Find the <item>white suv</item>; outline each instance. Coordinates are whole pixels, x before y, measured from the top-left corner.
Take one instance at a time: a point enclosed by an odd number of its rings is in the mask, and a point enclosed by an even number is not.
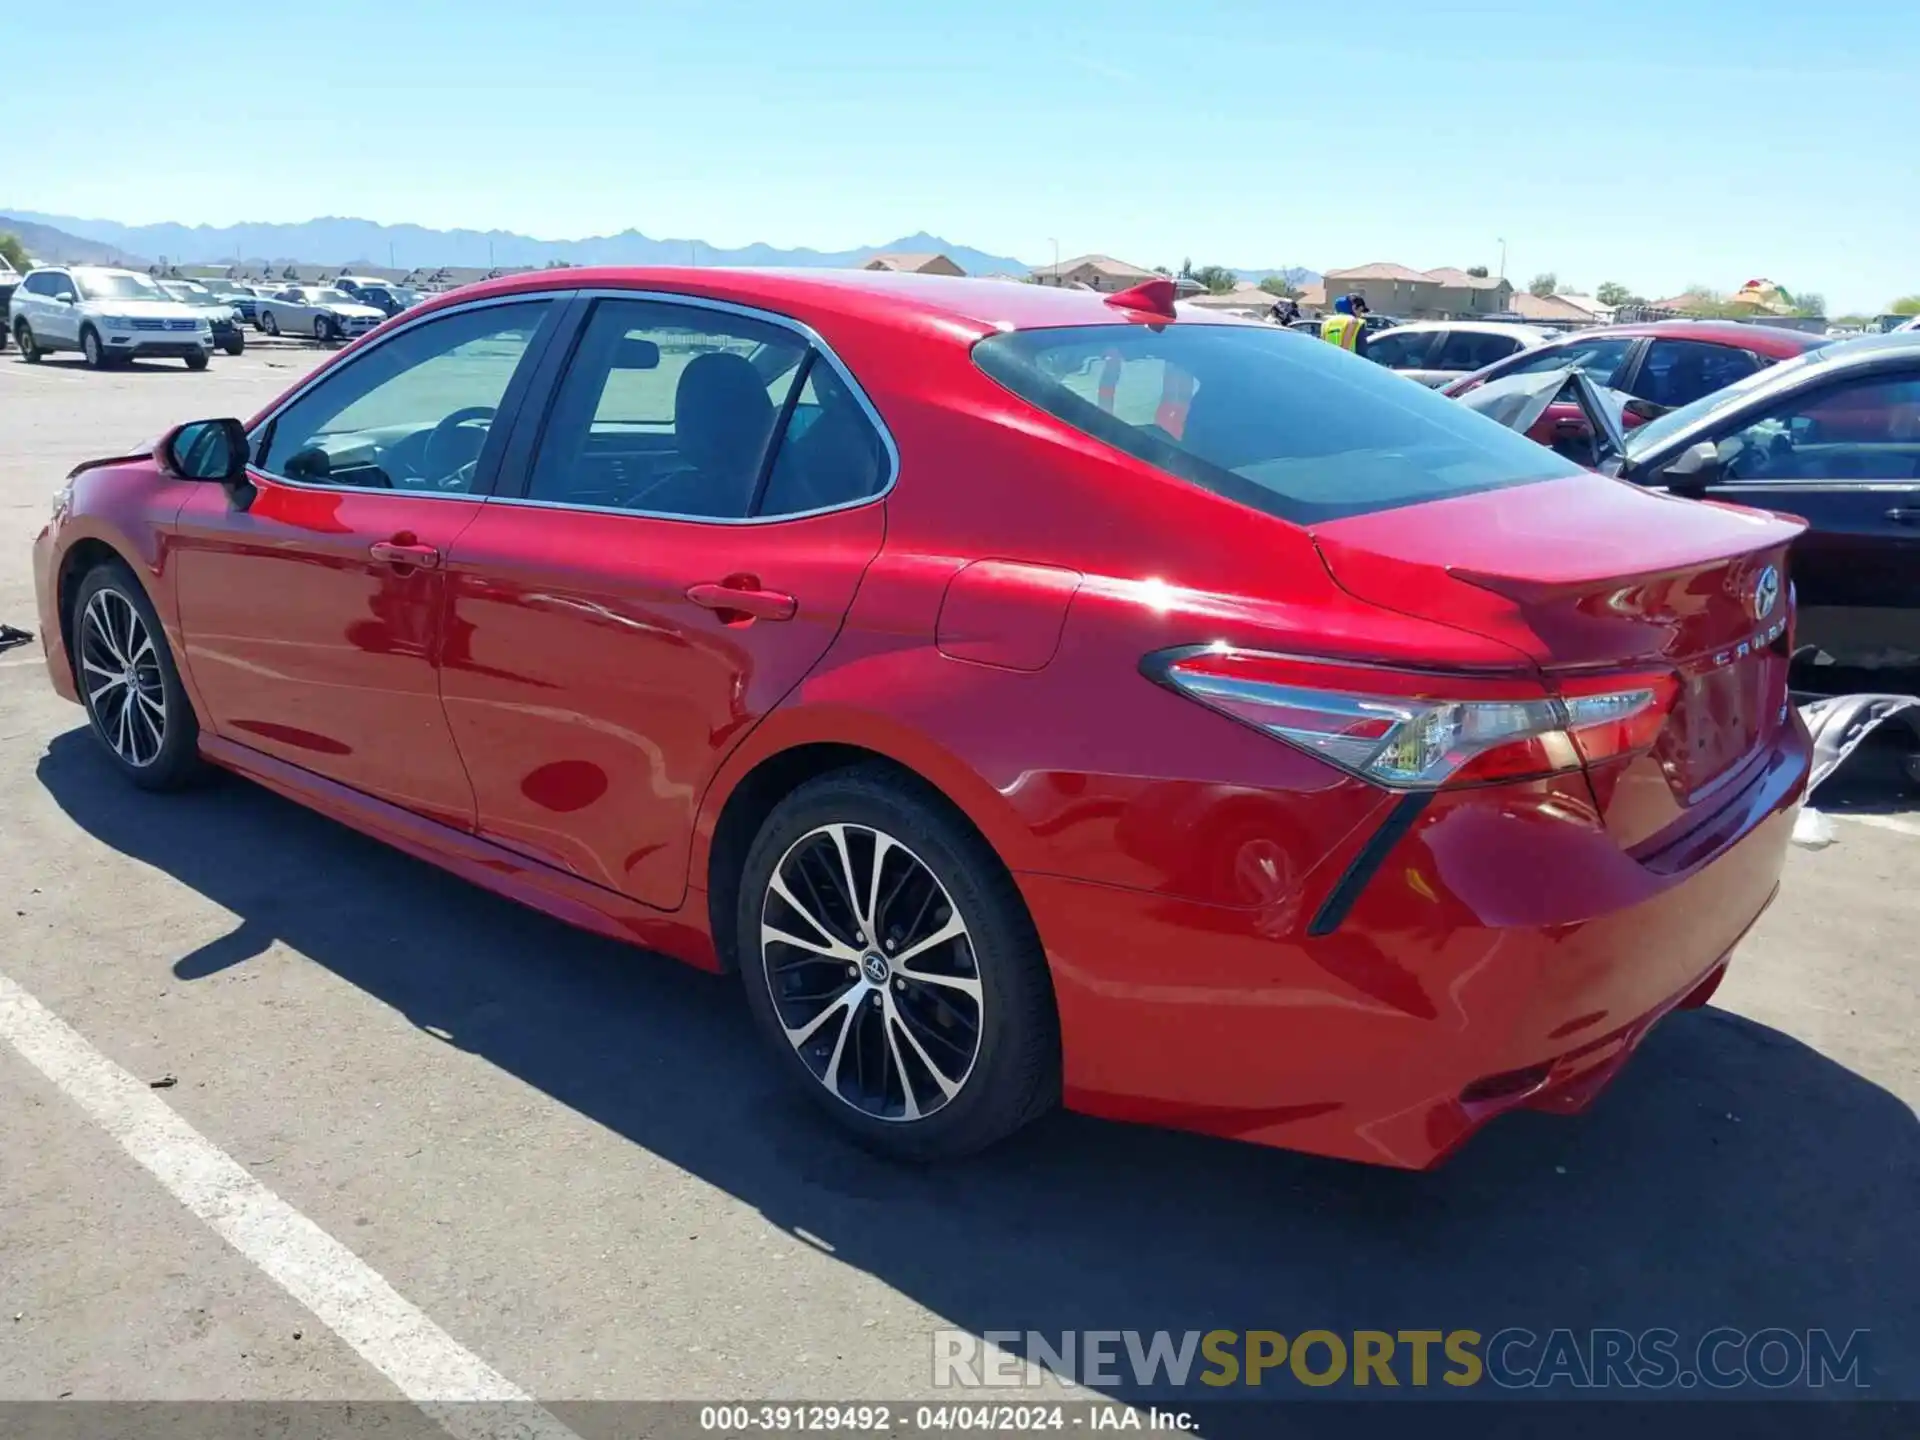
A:
[[[146,274],[128,270],[75,266],[32,269],[15,290],[9,303],[8,329],[28,363],[35,363],[46,353],[61,349],[81,351],[92,368],[102,368],[134,357],[169,357],[182,359],[193,370],[206,369],[214,342],[207,318],[173,298]]]

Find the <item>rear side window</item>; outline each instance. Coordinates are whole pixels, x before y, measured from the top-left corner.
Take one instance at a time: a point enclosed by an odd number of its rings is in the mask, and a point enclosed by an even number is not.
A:
[[[1369,337],[1367,358],[1373,362],[1391,369],[1421,368],[1435,338],[1434,331],[1419,331],[1386,334],[1378,337]]]
[[[1264,326],[1178,323],[1165,326],[1111,325],[1016,331],[986,338],[975,346],[975,360],[988,375],[1034,405],[1107,444],[1172,474],[1265,513],[1304,524],[1578,473],[1578,466],[1425,387],[1416,386],[1365,359]]]
[[[1632,387],[1638,397],[1666,407],[1681,407],[1750,375],[1760,368],[1758,360],[1743,349],[1694,341],[1656,340],[1650,347]]]
[[[1511,355],[1519,348],[1519,341],[1512,335],[1464,331],[1453,331],[1448,333],[1439,353],[1432,363],[1433,369],[1467,372],[1476,371]]]

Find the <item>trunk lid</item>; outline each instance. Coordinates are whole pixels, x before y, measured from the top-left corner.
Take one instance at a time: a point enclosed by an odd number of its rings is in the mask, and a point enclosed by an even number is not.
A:
[[[1676,838],[1732,791],[1785,724],[1787,662],[1790,643],[1787,549],[1805,524],[1766,512],[1682,500],[1593,474],[1359,515],[1313,528],[1313,538],[1335,582],[1364,601],[1497,639],[1526,654],[1561,694],[1605,690],[1611,676],[1660,676],[1672,684],[1672,706],[1651,750],[1588,767],[1597,805],[1622,846],[1652,851]]]

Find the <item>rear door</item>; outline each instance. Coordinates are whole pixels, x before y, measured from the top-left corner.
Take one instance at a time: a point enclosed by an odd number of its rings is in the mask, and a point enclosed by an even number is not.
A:
[[[685,896],[693,821],[706,786],[726,754],[804,677],[830,645],[885,532],[880,495],[895,473],[892,449],[850,377],[798,327],[779,317],[681,298],[612,293],[582,299],[570,344],[554,349],[543,415],[529,409],[509,448],[501,490],[454,545],[448,564],[450,615],[442,688],[449,721],[476,793],[479,833],[499,844],[655,906],[674,908]]]
[[[1817,646],[1829,662],[1859,674],[1848,688],[1876,688],[1872,672],[1900,671],[1894,686],[1910,685],[1920,673],[1920,366],[1911,371],[1866,375],[1800,394],[1761,418],[1745,417],[1737,427],[1714,437],[1723,468],[1710,497],[1802,517],[1813,527],[1793,547],[1793,574],[1799,602],[1798,647]],[[1848,684],[1840,675],[1828,675],[1831,683]]]

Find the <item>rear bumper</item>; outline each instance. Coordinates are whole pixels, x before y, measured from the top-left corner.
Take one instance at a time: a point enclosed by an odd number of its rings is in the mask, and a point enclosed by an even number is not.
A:
[[[1050,959],[1062,1025],[1066,1103],[1078,1111],[1412,1169],[1431,1167],[1494,1116],[1520,1106],[1569,1112],[1591,1101],[1662,1015],[1710,996],[1733,949],[1774,897],[1811,758],[1805,728],[1795,720],[1757,775],[1665,869],[1624,856],[1593,817],[1568,814],[1563,792],[1519,788],[1437,801],[1391,850],[1337,931],[1309,939],[1297,895],[1253,909],[1209,905],[1051,876],[1018,876]]]

